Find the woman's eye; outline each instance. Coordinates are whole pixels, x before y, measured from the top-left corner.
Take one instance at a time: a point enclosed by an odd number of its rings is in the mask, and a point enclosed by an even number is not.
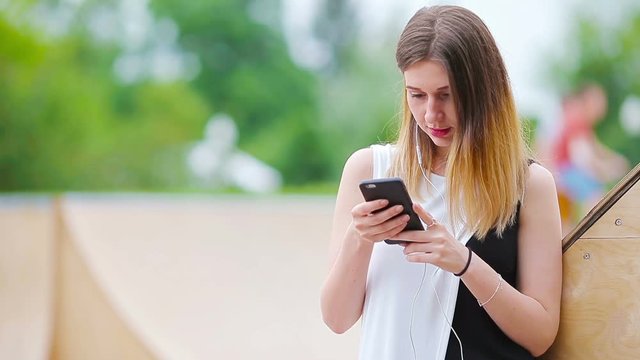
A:
[[[415,98],[420,98],[424,97],[424,94],[418,93],[410,93],[410,97]]]
[[[445,100],[449,98],[449,94],[447,93],[443,94],[441,94],[440,97],[441,100]]]

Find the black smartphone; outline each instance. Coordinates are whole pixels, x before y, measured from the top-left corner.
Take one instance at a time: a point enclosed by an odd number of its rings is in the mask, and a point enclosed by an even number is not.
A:
[[[366,201],[371,201],[381,199],[387,199],[389,202],[386,207],[376,211],[380,211],[398,205],[402,205],[404,210],[401,214],[408,214],[410,218],[404,230],[425,230],[419,217],[414,211],[412,207],[413,203],[409,195],[405,185],[402,179],[397,177],[384,178],[365,180],[360,183],[359,187]],[[388,240],[384,241],[389,244],[399,244],[404,241]]]

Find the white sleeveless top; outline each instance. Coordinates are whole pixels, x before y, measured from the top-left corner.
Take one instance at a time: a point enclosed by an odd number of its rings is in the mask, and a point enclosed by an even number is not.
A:
[[[414,358],[410,335],[411,330],[417,359],[444,360],[450,335],[450,324],[453,319],[459,283],[459,278],[430,264],[426,264],[426,275],[422,281],[425,264],[408,262],[403,252],[403,247],[379,242],[374,245],[367,276],[366,293],[361,325],[360,360],[410,360]],[[436,191],[426,192],[428,185],[425,181],[421,190],[425,201],[420,204],[441,223],[446,225],[452,234],[457,234],[458,240],[465,243],[472,237],[461,229],[452,231],[443,201]],[[395,150],[394,145],[372,145],[373,155],[373,178],[388,177],[387,172],[391,164]],[[429,179],[445,199],[445,177],[432,174]],[[422,282],[422,287],[415,301],[413,312],[413,326],[411,316],[412,304]],[[434,288],[442,305],[438,304]]]

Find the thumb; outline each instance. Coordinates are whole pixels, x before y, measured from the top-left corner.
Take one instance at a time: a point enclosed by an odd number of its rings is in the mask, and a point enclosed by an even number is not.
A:
[[[413,204],[413,209],[425,224],[429,227],[436,223],[436,221],[434,217],[429,213],[420,205],[416,203]]]

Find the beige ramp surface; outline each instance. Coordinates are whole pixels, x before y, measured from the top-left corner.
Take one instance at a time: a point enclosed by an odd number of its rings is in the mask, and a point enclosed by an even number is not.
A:
[[[24,360],[43,359],[48,356],[51,336],[52,318],[51,314],[54,280],[54,224],[50,199],[44,197],[22,196],[5,196],[0,197],[0,359],[19,359]]]
[[[327,249],[333,203],[331,198],[303,197],[253,198],[243,197],[197,197],[145,195],[75,195],[65,197],[61,204],[66,236],[77,255],[66,260],[83,262],[78,271],[86,271],[95,285],[96,311],[103,311],[106,303],[122,323],[119,327],[137,337],[138,345],[132,345],[141,357],[151,356],[166,359],[352,359],[357,358],[358,324],[346,335],[335,336],[322,323],[319,307],[319,291],[327,269]],[[74,334],[80,343],[83,337],[95,334]]]

